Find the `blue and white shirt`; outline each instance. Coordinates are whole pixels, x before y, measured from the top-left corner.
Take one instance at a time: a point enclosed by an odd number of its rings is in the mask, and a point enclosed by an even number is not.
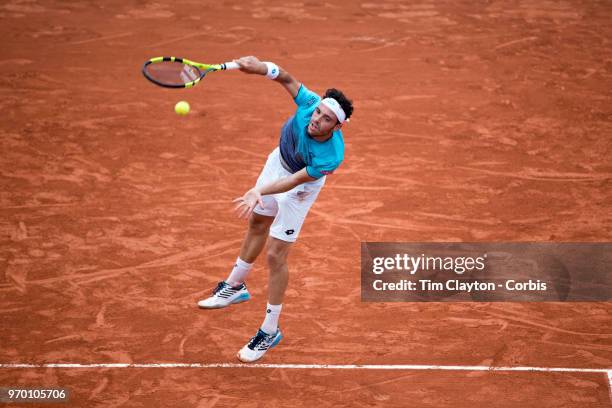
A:
[[[321,101],[320,96],[301,85],[297,95],[294,100],[297,106],[295,114],[282,126],[279,147],[282,158],[292,171],[296,172],[304,168],[310,176],[317,179],[332,172],[340,165],[344,158],[344,142],[341,130],[334,131],[331,138],[323,142],[316,141],[307,133],[307,128],[314,111]]]

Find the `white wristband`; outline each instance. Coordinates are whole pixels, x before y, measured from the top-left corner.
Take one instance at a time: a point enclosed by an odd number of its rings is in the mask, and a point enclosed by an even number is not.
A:
[[[266,75],[268,78],[273,80],[277,78],[280,73],[280,71],[279,67],[275,64],[271,62],[264,61],[263,63],[267,66],[267,73]]]

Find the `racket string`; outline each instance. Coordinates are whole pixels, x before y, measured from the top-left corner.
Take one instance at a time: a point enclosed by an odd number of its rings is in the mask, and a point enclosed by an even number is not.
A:
[[[154,82],[166,86],[181,87],[196,80],[204,75],[197,67],[177,62],[167,61],[162,62],[147,64],[144,71],[146,77]]]

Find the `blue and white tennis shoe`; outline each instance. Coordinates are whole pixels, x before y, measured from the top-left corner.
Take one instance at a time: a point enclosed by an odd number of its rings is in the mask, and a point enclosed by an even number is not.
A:
[[[282,334],[279,328],[275,334],[268,334],[262,330],[259,329],[256,335],[238,352],[237,357],[241,362],[250,363],[256,361],[263,357],[267,351],[277,345],[282,340]]]
[[[211,297],[198,302],[198,307],[205,309],[212,309],[223,308],[233,304],[244,302],[250,299],[250,295],[244,283],[237,287],[233,287],[224,281],[218,283],[217,287],[213,291]]]

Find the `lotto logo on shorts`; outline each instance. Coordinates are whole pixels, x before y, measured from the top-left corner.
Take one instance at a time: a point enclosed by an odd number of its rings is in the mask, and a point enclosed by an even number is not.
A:
[[[285,233],[287,235],[292,235],[295,231],[292,229],[288,229],[290,230],[286,230]]]
[[[333,170],[327,171],[323,170],[319,171],[324,175],[328,175],[333,173],[335,171]]]

